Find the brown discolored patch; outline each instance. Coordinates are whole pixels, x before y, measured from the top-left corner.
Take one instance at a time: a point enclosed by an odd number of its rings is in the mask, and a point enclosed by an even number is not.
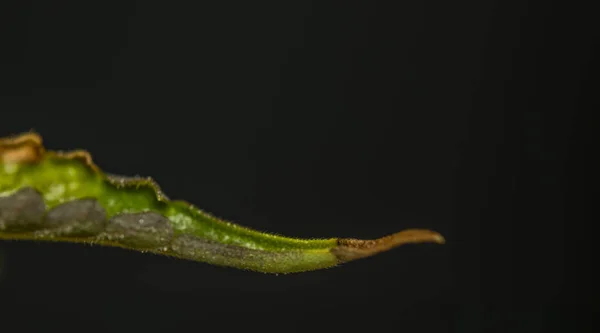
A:
[[[437,232],[425,229],[409,229],[391,235],[374,240],[344,239],[339,239],[338,244],[335,248],[331,249],[331,253],[335,255],[341,263],[367,257],[390,250],[401,245],[413,243],[425,243],[425,242],[442,244],[446,242],[443,236]]]
[[[154,212],[143,212],[141,213],[128,213],[116,215],[111,218],[108,223],[105,230],[106,236],[110,241],[114,241],[125,245],[140,248],[153,248],[167,245],[171,240],[173,236],[173,230],[168,219],[162,215]]]
[[[0,163],[34,163],[38,161],[43,157],[45,150],[42,144],[42,138],[37,134],[32,132],[5,138],[0,138]]]
[[[0,147],[5,146],[15,145],[19,145],[25,143],[31,143],[40,146],[42,145],[42,139],[40,135],[34,132],[27,132],[16,135],[2,138],[0,138]]]
[[[106,223],[106,212],[103,207],[99,204],[97,200],[89,198],[90,199],[81,199],[72,201],[56,206],[48,212],[45,218],[45,226],[50,233],[59,236],[66,236],[87,237],[96,235],[104,231]]]
[[[0,198],[0,231],[17,232],[33,230],[38,229],[43,223],[43,218],[46,208],[42,195],[36,190],[30,187],[26,187],[21,189],[9,196]]]

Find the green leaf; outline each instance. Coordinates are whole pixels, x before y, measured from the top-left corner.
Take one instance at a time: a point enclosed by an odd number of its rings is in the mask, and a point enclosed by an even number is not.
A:
[[[444,243],[444,238],[437,232],[421,229],[410,229],[375,240],[342,239],[338,238],[320,239],[299,239],[261,232],[217,218],[186,202],[170,200],[151,178],[125,177],[107,174],[94,164],[89,153],[85,151],[60,152],[46,151],[38,134],[31,132],[0,140],[0,239],[44,240],[51,241],[91,243],[171,256],[218,265],[271,273],[287,273],[307,271],[332,267],[342,263],[374,255],[407,243],[431,242]]]

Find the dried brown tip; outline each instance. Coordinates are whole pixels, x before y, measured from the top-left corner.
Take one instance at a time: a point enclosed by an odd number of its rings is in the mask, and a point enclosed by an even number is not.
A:
[[[39,161],[43,155],[45,150],[42,144],[42,140],[41,136],[33,132],[29,132],[14,136],[0,139],[0,163],[31,163]]]
[[[437,232],[425,229],[409,229],[384,237],[375,240],[341,239],[338,240],[338,246],[330,251],[337,257],[340,262],[345,262],[367,257],[390,250],[401,245],[413,243],[433,243],[444,244],[445,240],[443,236]]]

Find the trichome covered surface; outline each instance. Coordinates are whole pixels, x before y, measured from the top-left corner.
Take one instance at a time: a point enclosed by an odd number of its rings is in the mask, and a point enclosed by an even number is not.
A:
[[[0,139],[0,239],[41,240],[97,244],[165,255],[218,265],[269,273],[293,273],[326,268],[389,250],[403,244],[425,242],[444,243],[444,239],[438,232],[422,229],[409,229],[375,240],[366,240],[339,238],[319,239],[298,239],[261,232],[216,218],[187,202],[168,199],[151,178],[125,177],[107,174],[94,164],[89,153],[81,150],[66,152],[45,150],[40,135],[32,132]]]

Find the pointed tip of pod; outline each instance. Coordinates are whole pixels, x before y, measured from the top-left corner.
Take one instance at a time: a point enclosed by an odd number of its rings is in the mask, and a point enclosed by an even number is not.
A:
[[[392,249],[405,244],[424,243],[430,243],[445,244],[445,238],[439,233],[431,230],[423,229],[409,229],[374,240],[344,239],[338,239],[337,245],[331,251],[337,258],[341,262],[346,262],[375,255],[379,253],[388,251]]]

